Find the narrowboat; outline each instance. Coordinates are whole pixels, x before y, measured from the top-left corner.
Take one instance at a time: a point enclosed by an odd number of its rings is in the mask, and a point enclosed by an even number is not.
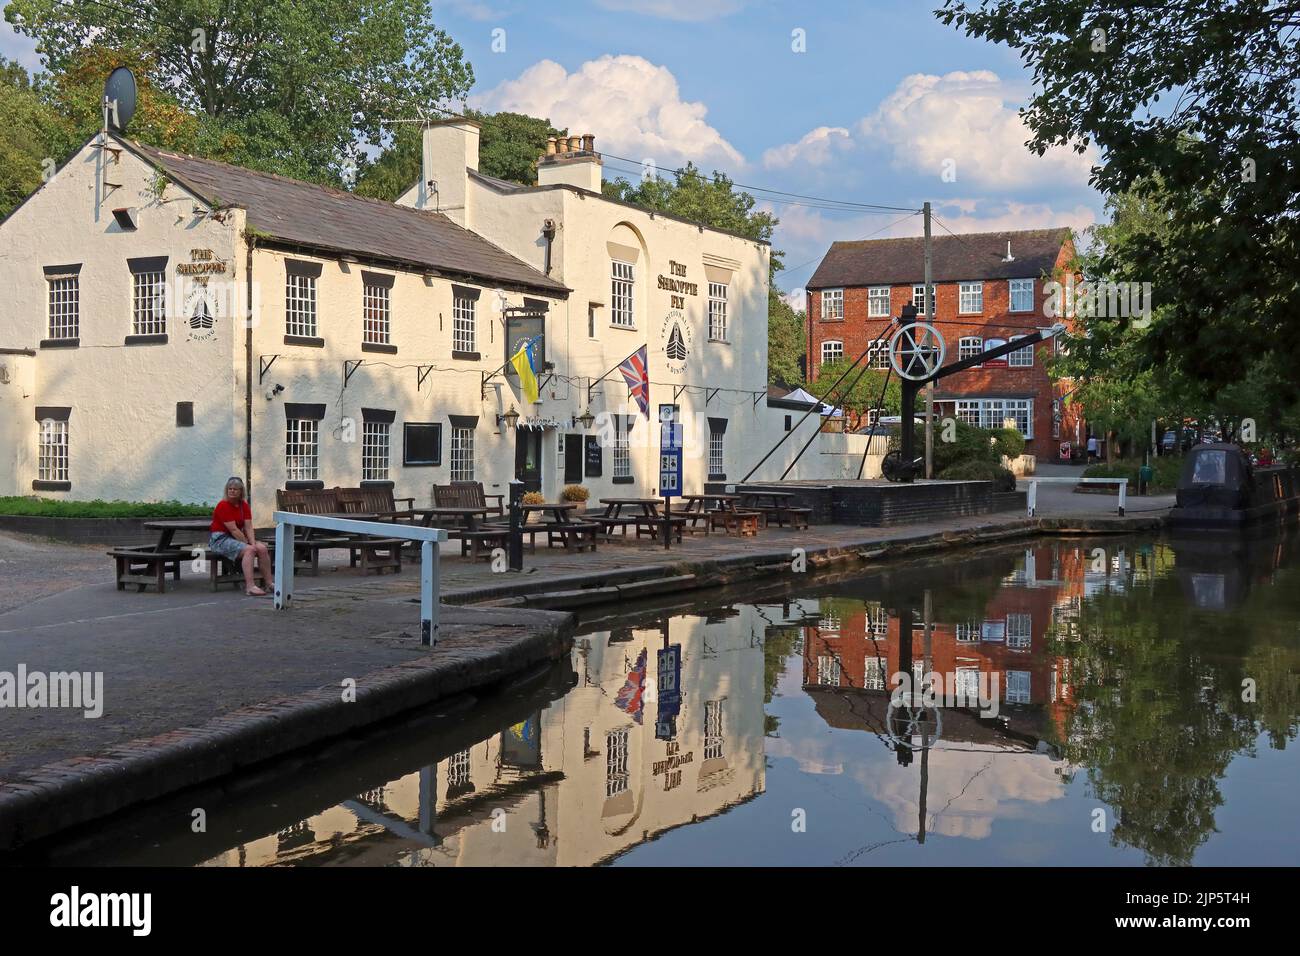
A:
[[[1177,489],[1176,506],[1169,512],[1168,525],[1176,529],[1235,529],[1258,524],[1281,524],[1291,521],[1300,510],[1300,478],[1295,467],[1287,465],[1254,468],[1246,454],[1238,445],[1225,443],[1195,445],[1186,455]]]

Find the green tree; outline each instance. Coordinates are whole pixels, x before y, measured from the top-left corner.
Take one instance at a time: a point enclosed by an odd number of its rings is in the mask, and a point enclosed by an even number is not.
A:
[[[848,359],[822,364],[816,380],[804,386],[808,392],[843,410],[847,419],[846,430],[854,431],[864,425],[867,411],[881,407],[888,416],[901,414],[901,385],[896,375],[889,375],[886,383],[886,372],[876,369],[858,369],[851,371],[837,387],[832,387],[851,364]]]
[[[27,72],[20,64],[0,58],[0,114],[5,118],[0,127],[0,218],[7,216],[12,209],[41,185],[44,171],[53,168],[47,162],[63,159],[56,149],[63,123],[38,92]]]
[[[775,286],[769,286],[768,331],[768,383],[794,388],[803,381],[804,375],[801,363],[805,353],[805,313],[794,309]]]
[[[1277,408],[1291,408],[1300,397],[1300,380],[1292,373],[1300,347],[1300,285],[1295,278],[1295,251],[1300,245],[1300,99],[1294,95],[1300,64],[1293,33],[1300,24],[1300,5],[1266,0],[1181,0],[1177,3],[1139,4],[1124,0],[946,0],[936,16],[972,35],[1007,44],[1032,70],[1036,91],[1023,112],[1032,137],[1027,147],[1040,154],[1050,147],[1097,148],[1106,160],[1093,168],[1092,183],[1113,197],[1129,192],[1157,203],[1166,222],[1116,237],[1101,257],[1100,274],[1150,284],[1161,309],[1135,346],[1141,367],[1179,373],[1214,390],[1244,380],[1253,372]],[[1121,332],[1132,324],[1123,317],[1108,322]]]
[[[4,15],[17,31],[36,39],[48,68],[56,74],[69,69],[89,45],[138,52],[151,85],[202,120],[197,145],[206,155],[218,150],[237,163],[307,179],[334,180],[366,144],[378,145],[386,139],[382,121],[417,116],[429,105],[466,95],[474,78],[459,46],[434,25],[429,5],[421,0],[297,0],[293,3],[266,3],[255,0],[152,0],[144,6],[95,0],[10,0]]]

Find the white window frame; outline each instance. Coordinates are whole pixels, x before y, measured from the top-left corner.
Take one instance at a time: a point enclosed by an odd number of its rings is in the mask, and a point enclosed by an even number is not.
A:
[[[959,340],[959,348],[958,359],[962,360],[982,354],[984,350],[982,337],[978,336],[962,336]]]
[[[821,313],[820,317],[822,321],[842,321],[844,317],[844,288],[826,289],[821,291],[820,298]]]
[[[1005,697],[1006,703],[1021,704],[1031,704],[1031,675],[1029,671],[1019,670],[1014,671],[1008,670],[1005,675],[1006,679]]]
[[[821,364],[828,364],[844,359],[844,348],[842,340],[826,340],[821,343]],[[830,354],[828,354],[828,345],[830,348]]]
[[[711,341],[728,343],[728,284],[709,281],[708,317],[709,321],[709,337]]]
[[[635,329],[635,263],[611,258],[611,325],[621,328]]]
[[[959,399],[955,401],[955,414],[958,419],[980,428],[1002,428],[1007,417],[1015,419],[1017,428],[1026,440],[1033,440],[1034,431],[1033,399],[1014,399],[992,398],[989,399]]]
[[[38,447],[38,481],[69,482],[69,424],[67,420],[45,419],[39,422]]]
[[[132,335],[162,335],[167,333],[166,316],[166,303],[167,295],[165,271],[133,272],[133,298]]]
[[[980,672],[978,667],[968,665],[955,667],[955,684],[956,704],[960,707],[974,707],[979,705],[979,696]]]
[[[362,444],[362,466],[361,475],[362,481],[385,481],[389,479],[389,473],[391,450],[391,426],[388,422],[366,421],[363,423]]]
[[[317,289],[315,276],[291,272],[286,275],[286,294],[285,317],[287,335],[312,338],[317,337]]]
[[[725,740],[723,699],[704,701],[704,759],[722,759],[725,755]]]
[[[867,361],[870,368],[875,369],[886,369],[890,367],[889,354],[889,339],[886,337],[869,344]]]
[[[890,316],[890,286],[870,286],[868,290],[868,318],[884,318]]]
[[[1009,279],[1008,284],[1008,299],[1010,312],[1034,312],[1033,279]],[[1017,297],[1023,298],[1025,303],[1017,307]]]
[[[285,447],[286,481],[319,481],[319,421],[312,419],[286,419],[286,443]]]
[[[614,423],[614,442],[612,450],[612,478],[626,478],[632,476],[631,463],[629,430],[626,426],[626,418],[621,415],[616,415]]]
[[[47,325],[49,340],[67,340],[79,338],[79,274],[47,276],[48,292]]]
[[[1034,346],[1030,345],[1012,352],[1008,356],[1008,367],[1032,367],[1034,363]],[[1027,337],[1024,335],[1014,335],[1009,338],[1009,343]]]
[[[1008,648],[1022,650],[1028,649],[1032,642],[1032,614],[1024,612],[1011,612],[1007,614],[1006,643]]]
[[[627,791],[629,787],[628,757],[629,751],[629,729],[624,727],[606,732],[606,784],[605,795],[607,799]]]
[[[453,425],[450,429],[450,439],[449,460],[451,481],[474,481],[474,428],[458,427]]]
[[[977,621],[965,621],[954,624],[954,637],[956,642],[965,644],[979,642],[982,633],[981,622]]]
[[[842,665],[838,655],[831,654],[817,656],[817,685],[822,686],[831,686],[836,687],[841,686],[842,678]]]
[[[390,288],[384,285],[365,283],[363,287],[363,344],[389,345],[391,338],[391,303]]]
[[[976,314],[982,314],[984,310],[983,295],[983,281],[972,281],[959,283],[959,314],[967,315]]]
[[[925,285],[923,284],[914,284],[912,287],[912,304],[917,311],[918,315],[924,316],[927,315],[924,302]]]
[[[708,469],[708,475],[719,475],[725,473],[725,430],[715,430],[711,422],[710,424]]]
[[[864,690],[871,690],[882,691],[888,689],[889,684],[888,661],[886,656],[865,655],[863,686]]]
[[[477,351],[476,323],[476,299],[458,295],[453,297],[453,328],[452,351],[458,353],[473,353]]]

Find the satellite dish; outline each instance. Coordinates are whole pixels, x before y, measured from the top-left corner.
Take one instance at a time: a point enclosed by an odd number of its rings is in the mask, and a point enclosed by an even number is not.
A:
[[[137,100],[137,86],[133,73],[127,67],[118,67],[112,71],[105,84],[104,91],[106,126],[118,132],[124,132],[135,111]]]

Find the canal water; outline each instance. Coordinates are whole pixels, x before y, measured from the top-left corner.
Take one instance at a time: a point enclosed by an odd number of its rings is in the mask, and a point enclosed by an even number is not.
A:
[[[1123,538],[1041,540],[796,585],[756,582],[742,592],[711,592],[703,602],[623,608],[617,618],[584,620],[570,660],[480,701],[469,700],[331,748],[273,773],[191,793],[38,851],[32,862],[248,866],[669,865],[1047,865],[1294,864],[1300,853],[1295,803],[1300,767],[1294,743],[1300,717],[1300,572],[1294,540],[1203,537],[1186,540]],[[896,674],[916,675],[908,696],[890,698]],[[205,832],[195,832],[194,810],[204,810]]]

